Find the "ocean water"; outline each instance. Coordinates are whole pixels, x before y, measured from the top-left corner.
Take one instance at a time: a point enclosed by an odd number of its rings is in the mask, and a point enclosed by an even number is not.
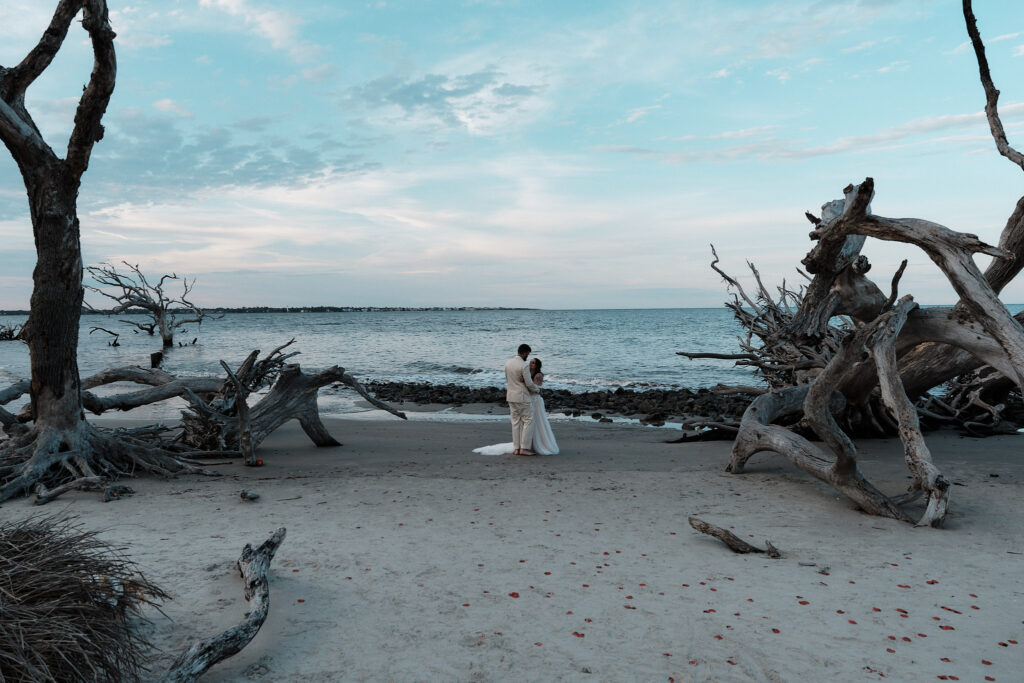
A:
[[[720,360],[689,360],[676,354],[678,350],[736,352],[740,328],[727,309],[572,310],[485,310],[230,314],[178,333],[175,341],[198,343],[167,350],[163,368],[179,375],[222,375],[218,362],[223,359],[235,368],[253,348],[266,352],[294,338],[290,349],[301,352],[295,359],[307,373],[338,364],[362,381],[381,380],[474,386],[504,386],[503,365],[521,343],[528,343],[543,361],[547,387],[577,391],[600,389],[697,388],[722,383],[751,383],[751,371]],[[161,349],[159,338],[139,333],[112,317],[83,315],[79,343],[79,368],[83,377],[105,368],[132,365],[149,366],[150,353]],[[0,386],[29,374],[28,346],[20,342],[0,342]],[[327,414],[349,411],[351,402],[323,397],[320,408]],[[120,347],[109,346],[110,334],[89,331],[96,326],[120,332]],[[0,316],[0,324],[23,323],[26,316]]]

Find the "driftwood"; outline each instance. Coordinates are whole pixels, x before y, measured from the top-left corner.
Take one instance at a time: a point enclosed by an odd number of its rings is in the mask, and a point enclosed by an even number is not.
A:
[[[17,450],[4,458],[0,450],[0,501],[34,490],[37,504],[46,503],[73,489],[101,490],[107,500],[124,492],[110,483],[140,470],[168,476],[183,472],[210,474],[195,459],[243,456],[246,465],[258,465],[254,452],[261,442],[284,423],[295,418],[315,445],[323,447],[340,445],[328,432],[319,415],[317,397],[319,389],[330,384],[344,384],[357,392],[373,405],[404,419],[406,415],[369,394],[359,381],[337,365],[312,375],[303,374],[299,365],[284,362],[297,354],[284,351],[293,343],[293,339],[260,359],[258,350],[251,353],[235,371],[222,363],[228,377],[176,377],[162,370],[133,367],[106,369],[82,380],[80,394],[83,407],[96,415],[113,410],[125,411],[176,397],[187,399],[190,406],[178,427],[156,425],[108,432],[90,428],[88,439],[78,444],[82,452],[76,452],[57,462],[24,460]],[[30,443],[31,432],[22,424],[33,419],[29,410],[16,415],[0,408],[0,420],[11,444]],[[31,385],[26,379],[0,391],[0,406],[29,393]],[[91,390],[114,383],[143,384],[143,389],[99,397]],[[272,383],[270,391],[250,407],[246,398]]]
[[[215,664],[241,651],[255,636],[265,621],[269,611],[269,566],[286,534],[286,528],[280,527],[255,550],[247,543],[236,564],[244,583],[244,595],[249,604],[249,609],[243,622],[215,636],[197,642],[179,656],[164,678],[166,682],[183,683],[194,681]]]
[[[766,549],[762,549],[752,545],[741,539],[731,532],[721,527],[716,526],[694,517],[689,517],[688,521],[692,528],[700,532],[711,536],[721,541],[734,552],[742,554],[757,553],[765,554],[774,559],[780,558],[781,554],[775,546],[766,540]]]
[[[751,264],[758,291],[753,297],[719,268],[715,251],[712,266],[736,292],[728,305],[747,332],[739,354],[732,355],[738,364],[751,365],[772,390],[754,399],[741,420],[728,471],[741,473],[752,454],[763,451],[779,452],[800,468],[844,493],[866,512],[932,526],[941,525],[949,509],[950,484],[933,461],[922,434],[922,422],[956,424],[975,433],[1002,433],[1024,424],[1021,396],[1024,390],[1024,316],[1011,316],[997,294],[1024,266],[1024,197],[1019,201],[996,246],[937,223],[915,218],[886,218],[870,213],[875,183],[869,178],[844,190],[844,198],[824,204],[820,218],[807,214],[814,226],[809,238],[817,242],[802,261],[811,282],[796,291],[781,286],[777,299],[770,294]],[[898,297],[905,261],[892,278],[888,294],[866,277],[871,265],[860,252],[867,237],[916,245],[940,268],[960,299],[954,308],[920,310],[911,296]],[[857,451],[851,435],[864,432],[899,434],[912,483],[904,494],[891,498],[865,479],[857,464]],[[997,98],[969,0],[964,0],[964,13],[986,95],[986,113],[998,152],[1024,169],[1024,156],[1009,145],[997,112]],[[900,506],[924,495],[924,510],[912,516]],[[978,253],[995,257],[983,274],[972,259]],[[943,383],[950,383],[944,393],[934,391]]]
[[[211,316],[188,299],[195,285],[195,279],[181,278],[175,273],[162,275],[156,283],[152,285],[138,266],[122,261],[123,269],[108,263],[85,268],[97,286],[88,286],[87,289],[113,301],[114,305],[107,313],[113,315],[132,312],[141,312],[148,316],[147,321],[121,320],[122,323],[130,325],[151,335],[160,334],[163,348],[174,346],[174,335],[177,330],[183,330],[185,325],[193,323],[200,327],[205,318],[224,316]],[[181,279],[184,291],[179,295],[172,295],[164,288],[168,282]],[[90,310],[97,310],[90,305],[86,304]],[[188,317],[178,317],[183,314]]]
[[[1002,371],[1020,388],[1024,380],[1019,369],[1024,361],[1024,330],[1011,318],[971,259],[975,252],[1006,258],[1007,254],[972,235],[955,232],[938,224],[916,219],[888,219],[867,213],[874,187],[870,177],[859,186],[847,188],[841,211],[831,202],[832,218],[820,221],[811,237],[819,241],[803,263],[815,275],[786,326],[776,328],[773,347],[804,348],[820,339],[842,339],[837,347],[830,343],[824,362],[805,382],[778,388],[755,399],[743,417],[728,471],[742,473],[748,458],[760,451],[779,452],[800,468],[839,490],[871,514],[911,520],[898,505],[925,494],[926,508],[917,521],[918,525],[941,525],[948,508],[949,483],[935,466],[922,437],[918,413],[904,389],[897,364],[898,353],[926,341],[939,341],[961,347]],[[915,244],[925,250],[961,295],[964,311],[954,317],[952,309],[920,311],[909,295],[894,303],[895,283],[889,296],[866,282],[867,260],[856,253],[864,242],[850,243],[849,236],[854,233]],[[843,427],[851,423],[851,415],[868,415],[877,428],[899,433],[913,480],[907,493],[894,500],[869,483],[856,465],[856,448]],[[823,441],[824,449],[790,428],[799,421]],[[841,331],[826,324],[834,315],[848,315],[854,324]],[[826,293],[811,299],[814,291]]]
[[[90,328],[89,333],[90,335],[94,332],[103,332],[108,334],[112,336],[114,339],[108,342],[108,346],[116,347],[120,346],[119,341],[119,333],[101,327],[95,326]]]
[[[22,325],[18,324],[0,324],[0,341],[13,341],[21,339]]]

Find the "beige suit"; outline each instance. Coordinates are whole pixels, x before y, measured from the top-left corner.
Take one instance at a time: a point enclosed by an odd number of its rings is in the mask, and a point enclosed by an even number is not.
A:
[[[532,418],[531,394],[539,394],[539,390],[530,377],[529,364],[517,355],[505,363],[505,371],[507,386],[506,399],[509,405],[513,436],[513,449],[517,451],[521,449],[532,449],[534,424]]]

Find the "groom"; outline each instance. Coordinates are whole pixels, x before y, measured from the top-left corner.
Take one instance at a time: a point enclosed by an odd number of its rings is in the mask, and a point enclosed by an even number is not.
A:
[[[507,386],[506,399],[509,405],[512,426],[514,455],[536,455],[532,448],[534,429],[532,415],[531,394],[538,394],[539,390],[530,377],[529,365],[526,361],[532,349],[528,344],[521,344],[515,357],[506,362],[505,371]]]

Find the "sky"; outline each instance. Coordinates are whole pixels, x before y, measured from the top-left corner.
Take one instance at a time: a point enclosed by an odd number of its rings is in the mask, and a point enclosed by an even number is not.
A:
[[[755,263],[766,283],[798,285],[810,225],[803,216],[869,175],[875,179],[874,214],[925,218],[994,243],[1024,189],[1022,170],[997,154],[983,113],[984,95],[958,0],[616,0],[385,0],[370,2],[331,0],[165,0],[146,2],[109,1],[118,57],[117,84],[78,199],[84,264],[127,261],[156,276],[169,271],[197,279],[193,298],[204,306],[518,306],[561,309],[719,306],[727,298],[724,284],[709,267],[713,243],[725,270],[749,282],[747,261]],[[1024,4],[999,0],[974,1],[1010,143],[1024,149]],[[77,101],[93,64],[87,36],[76,21],[56,59],[29,91],[25,102],[50,146],[63,156]],[[0,149],[0,309],[27,309],[35,257],[24,184],[10,155]],[[903,257],[911,260],[900,289],[925,305],[956,300],[942,273],[917,248],[870,241],[864,251],[883,290]],[[56,3],[39,0],[0,0],[0,66],[15,66],[39,39]],[[1024,302],[1023,280],[1004,289],[1004,301]]]

